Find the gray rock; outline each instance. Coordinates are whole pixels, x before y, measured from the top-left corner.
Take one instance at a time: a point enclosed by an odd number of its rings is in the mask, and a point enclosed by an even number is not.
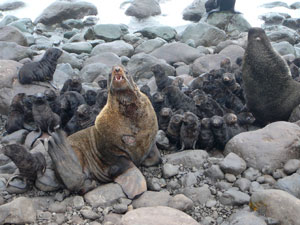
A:
[[[0,27],[0,41],[14,42],[18,44],[18,45],[27,46],[28,46],[27,40],[24,34],[17,29],[17,28],[10,26],[3,26],[5,27]]]
[[[227,154],[231,152],[235,153],[245,160],[248,167],[252,167],[261,171],[265,166],[273,170],[280,168],[290,159],[299,158],[300,154],[298,150],[300,144],[298,141],[300,134],[300,128],[295,124],[281,121],[272,123],[261,129],[254,131],[245,132],[237,135],[234,137],[226,144],[224,153]]]
[[[296,159],[293,159],[289,160],[285,163],[284,168],[284,172],[289,175],[297,171],[300,167],[300,160]]]
[[[198,22],[206,12],[205,5],[206,0],[194,0],[191,4],[184,9],[182,15],[183,13],[183,19],[186,20],[192,21],[194,22]]]
[[[263,218],[259,217],[255,212],[242,211],[239,211],[230,216],[230,217],[228,221],[230,225],[267,225]]]
[[[33,54],[33,52],[30,48],[19,45],[17,43],[4,41],[0,41],[0,50],[1,48],[0,55],[0,60],[13,60],[18,61],[24,58],[28,58],[27,57],[31,58]]]
[[[279,221],[280,225],[300,225],[300,200],[295,197],[284,191],[271,189],[269,190],[265,190],[256,192],[251,196],[250,203],[250,207],[261,215],[267,217],[271,217]],[[285,207],[279,207],[283,205]]]
[[[91,57],[86,60],[85,61],[83,65],[84,67],[90,64],[97,63],[101,63],[111,68],[113,66],[122,64],[121,63],[121,59],[116,54],[109,52],[105,52]]]
[[[27,130],[23,129],[16,131],[1,138],[1,144],[7,144],[14,143],[23,144],[27,135],[29,132]]]
[[[296,2],[290,5],[291,10],[292,9],[299,9],[300,7],[300,2]]]
[[[200,57],[194,61],[191,67],[191,72],[194,77],[196,77],[202,74],[210,71],[213,69],[220,69],[220,64],[223,60],[227,58],[226,56],[218,54],[209,54]]]
[[[274,42],[279,42],[286,41],[293,45],[298,42],[298,41],[300,38],[300,36],[296,31],[285,26],[272,26],[266,29],[266,33],[269,39]]]
[[[90,54],[93,48],[91,44],[87,42],[75,42],[73,43],[67,43],[62,46],[62,49],[70,53],[75,53],[77,54],[86,53]]]
[[[45,173],[41,176],[37,178],[35,182],[35,186],[40,190],[45,191],[55,191],[61,188],[62,186],[62,184],[58,181],[54,171],[50,169],[46,169]]]
[[[156,38],[154,39],[148,40],[143,42],[136,47],[134,51],[135,54],[140,53],[142,52],[147,54],[151,52],[160,47],[166,43],[167,43],[166,41],[161,38]]]
[[[300,174],[294,173],[296,174],[291,175],[278,180],[276,184],[275,183],[275,188],[280,189],[284,191],[286,191],[298,198],[300,198]]]
[[[9,157],[6,156],[2,153],[0,153],[0,166],[4,165],[10,162],[11,161]]]
[[[126,25],[120,24],[121,25],[115,24],[98,24],[94,26],[94,33],[96,38],[105,40],[106,41],[112,41],[121,39],[121,37],[128,33],[128,29]]]
[[[214,26],[210,25],[209,24],[200,22],[201,23],[193,24],[189,25],[183,32],[181,35],[180,39],[182,42],[186,42],[187,40],[191,39],[195,41],[196,46],[202,45],[207,47],[211,46],[215,46],[226,39],[226,33],[222,30]]]
[[[159,179],[155,177],[151,177],[153,178],[148,178],[147,181],[147,186],[148,190],[153,191],[160,191],[161,189],[161,184],[160,179]]]
[[[186,214],[176,209],[175,209],[168,207],[160,206],[156,206],[158,207],[145,207],[133,210],[126,213],[122,218],[122,224],[125,225],[141,225],[139,224],[148,225],[153,225],[151,224],[160,225],[180,225],[184,224],[193,225],[198,225],[200,224],[193,219],[193,218]]]
[[[224,160],[220,162],[220,166],[222,170],[226,173],[230,173],[235,175],[239,175],[240,174],[244,171],[245,171],[247,166],[245,161],[236,154],[234,153],[230,153],[223,159]]]
[[[60,23],[65,20],[68,19],[80,19],[84,17],[84,16],[93,15],[97,15],[97,10],[96,6],[90,3],[82,1],[75,2],[61,1],[56,1],[50,5],[45,9],[43,11],[40,16],[36,17],[35,24],[40,23],[42,23],[46,25],[51,25],[56,23]]]
[[[240,178],[235,182],[235,186],[236,186],[243,192],[245,192],[249,190],[251,183],[251,181],[245,178]]]
[[[85,194],[84,197],[85,201],[93,207],[106,207],[111,205],[117,202],[118,199],[122,198],[126,197],[125,196],[122,189],[119,184],[113,183],[108,183],[110,184],[106,184],[102,185],[95,189]]]
[[[4,17],[0,22],[0,27],[3,27],[14,21],[18,20],[18,18],[12,15],[8,15]]]
[[[95,220],[99,218],[100,217],[97,213],[93,211],[91,207],[87,206],[84,206],[80,211],[80,212],[83,216],[86,219]]]
[[[196,185],[198,181],[197,180],[197,176],[200,174],[192,172],[188,172],[188,173],[183,175],[180,179],[182,187],[191,187],[195,185],[195,183]]]
[[[270,3],[266,3],[262,5],[260,6],[266,8],[282,7],[289,8],[288,4],[284,2],[279,1],[275,1]]]
[[[169,202],[169,207],[177,209],[181,211],[186,211],[191,210],[194,204],[193,201],[184,195],[182,194],[176,194]]]
[[[163,177],[165,178],[169,178],[178,174],[179,170],[179,166],[178,165],[174,165],[167,163],[163,165]]]
[[[155,57],[151,55],[143,53],[139,53],[131,57],[130,61],[128,63],[127,67],[129,74],[131,74],[135,80],[138,80],[142,78],[146,78],[148,79],[152,77],[153,77],[153,72],[151,71],[151,67],[157,64],[160,64],[166,72],[167,77],[168,76],[173,76],[175,73],[175,69],[164,61],[165,60],[158,59]]]
[[[219,54],[224,56],[230,59],[232,64],[236,64],[237,57],[238,58],[243,57],[245,52],[245,50],[241,47],[238,45],[230,45],[228,46],[222,50],[221,50]]]
[[[206,22],[211,25],[215,26],[222,30],[223,30],[230,36],[237,37],[240,33],[245,32],[247,32],[251,27],[251,26],[248,21],[244,18],[242,14],[238,14],[230,12],[222,11],[222,12],[210,14],[206,19],[200,20]]]
[[[298,18],[289,18],[287,20],[286,18],[283,22],[283,25],[292,29],[296,30],[300,28],[300,19]]]
[[[77,58],[75,55],[76,54],[71,54],[65,51],[63,51],[63,53],[58,60],[58,64],[63,63],[69,63],[72,67],[73,68],[81,69],[83,65],[83,61],[82,60]]]
[[[258,17],[261,19],[266,23],[264,24],[271,25],[275,25],[282,24],[282,23],[286,18],[285,16],[280,13],[276,12],[271,12],[264,14]]]
[[[134,200],[133,200],[132,204],[135,209],[138,208],[144,207],[163,206],[168,206],[169,202],[170,201],[172,197],[170,196],[169,192],[164,191],[160,192],[146,191],[138,198]]]
[[[171,27],[167,26],[152,26],[150,27],[146,27],[141,30],[138,30],[137,32],[142,34],[145,38],[146,37],[150,39],[153,39],[159,37],[167,41],[174,39],[177,33],[175,29]]]
[[[73,206],[76,210],[80,210],[85,204],[84,200],[82,196],[75,196],[73,199]]]
[[[70,29],[75,28],[80,29],[84,27],[84,25],[82,21],[83,20],[75,19],[66,19],[68,20],[64,20],[61,25],[62,27],[66,29]]]
[[[116,204],[113,206],[113,210],[115,213],[122,214],[126,213],[128,209],[128,206],[125,204]]]
[[[242,192],[231,189],[230,189],[225,192],[224,192],[220,198],[220,203],[222,203],[224,205],[229,205],[238,206],[242,205],[247,204],[249,203],[250,197],[249,195]]]
[[[215,180],[219,180],[224,179],[224,174],[220,168],[219,165],[212,165],[212,166],[204,171],[204,175],[211,178],[211,179]]]
[[[236,180],[236,176],[232,174],[226,173],[225,176],[225,180],[226,180],[231,183],[234,183]]]
[[[133,0],[133,1],[130,6],[129,6],[125,12],[126,15],[129,16],[133,16],[139,19],[141,19],[146,18],[151,16],[160,15],[161,13],[161,9],[158,2],[154,0]]]
[[[13,22],[8,24],[10,26],[12,26],[20,30],[21,32],[28,33],[32,34],[34,30],[34,26],[32,20],[29,18],[22,18],[24,19],[19,19]]]
[[[191,63],[196,59],[201,56],[201,55],[198,50],[183,43],[176,42],[174,43],[166,44],[155,50],[149,55],[151,55],[155,57],[160,59],[164,59],[167,63],[172,64],[173,64],[177,62],[183,62],[187,64]]]
[[[166,162],[174,165],[178,165],[182,164],[185,167],[191,168],[193,167],[197,168],[201,168],[208,158],[208,154],[206,151],[202,150],[184,150],[186,151],[171,154],[167,155],[165,155]]]
[[[167,137],[166,136],[165,132],[163,130],[159,130],[157,133],[156,138],[156,143],[158,148],[161,149],[168,149],[169,147],[169,141]],[[158,87],[154,88],[157,89],[157,88]]]
[[[126,56],[130,57],[133,54],[134,50],[133,46],[127,43],[122,40],[119,40],[115,41],[107,43],[99,44],[95,47],[93,49],[91,53],[91,55],[95,55],[106,52],[110,52],[114,53],[119,56]]]
[[[16,170],[17,168],[15,164],[11,161],[12,162],[7,163],[7,164],[0,166],[0,174],[13,174]]]
[[[12,1],[7,1],[3,3],[0,4],[0,9],[1,11],[5,11],[14,10],[25,6],[25,3],[22,1],[14,0]]]
[[[53,76],[53,84],[57,86],[60,90],[62,88],[65,81],[73,77],[71,76],[73,75],[70,75],[60,70],[56,70]]]
[[[264,186],[257,182],[258,181],[253,181],[253,183],[252,181],[249,189],[249,193],[251,193],[251,194],[257,191],[259,191],[264,190]]]
[[[243,176],[247,179],[251,181],[252,181],[256,180],[260,175],[261,177],[261,172],[260,174],[259,170],[255,169],[250,167],[249,169],[248,167],[248,169],[244,171]]]
[[[100,75],[105,76],[103,77],[108,77],[109,74],[111,70],[111,68],[106,65],[102,63],[92,63],[82,68],[82,69],[80,72],[80,76],[84,83],[85,82],[92,82]]]
[[[190,199],[193,200],[194,204],[205,204],[212,196],[210,191],[208,185],[204,185],[201,187],[188,187],[178,191],[183,194]]]
[[[295,55],[296,53],[294,48],[289,42],[285,41],[278,43],[272,43],[273,48],[281,55],[286,55],[291,54]]]

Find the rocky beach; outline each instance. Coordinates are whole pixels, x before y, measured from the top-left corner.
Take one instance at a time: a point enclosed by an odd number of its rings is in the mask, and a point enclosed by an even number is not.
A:
[[[196,0],[182,11],[182,18],[190,23],[176,28],[167,25],[146,26],[134,32],[127,25],[103,23],[98,19],[98,9],[94,4],[83,1],[56,1],[42,11],[35,20],[7,15],[8,11],[25,6],[22,1],[15,0],[0,4],[0,9],[5,15],[0,14],[0,214],[0,224],[30,224],[157,225],[300,225],[300,140],[299,105],[295,109],[288,121],[259,123],[247,107],[242,76],[243,60],[247,45],[248,32],[251,26],[241,13],[224,11],[206,14],[205,0]],[[159,130],[156,137],[156,144],[162,155],[162,163],[156,166],[139,166],[147,182],[147,191],[133,199],[128,198],[119,184],[114,182],[102,184],[93,180],[92,189],[82,195],[70,192],[57,177],[43,138],[47,138],[46,134],[32,142],[33,136],[37,133],[27,127],[8,133],[6,128],[13,98],[20,93],[30,96],[52,90],[62,102],[67,91],[64,85],[67,80],[80,80],[79,93],[89,111],[84,113],[90,126],[107,101],[107,80],[114,65],[123,65],[142,92],[148,96],[157,115]],[[264,22],[262,26],[273,47],[287,63],[294,81],[300,82],[300,19],[285,13],[275,12],[279,6],[294,10],[300,9],[300,1],[290,5],[284,2],[277,1],[261,6],[275,11],[259,16]],[[38,174],[34,184],[29,186],[19,177],[11,177],[19,171],[14,162],[4,154],[3,147],[11,143],[17,143],[25,146],[32,153],[42,153],[48,165],[43,174]],[[17,74],[24,64],[41,61],[44,53],[51,48],[62,49],[62,54],[58,59],[51,86],[48,82],[21,84]],[[161,14],[160,1],[152,0],[133,0],[124,2],[128,6],[125,15],[141,20]],[[74,111],[62,125],[68,134],[74,133],[69,122],[77,119],[79,106],[67,110],[60,105],[58,110]]]

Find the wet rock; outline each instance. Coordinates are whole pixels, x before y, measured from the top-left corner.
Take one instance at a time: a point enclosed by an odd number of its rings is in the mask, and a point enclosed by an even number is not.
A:
[[[175,29],[171,27],[167,26],[153,26],[149,27],[146,27],[141,30],[138,30],[137,32],[142,34],[145,38],[146,37],[150,39],[153,39],[158,37],[164,39],[165,41],[169,41],[175,38],[175,37],[177,33]]]
[[[191,4],[184,9],[182,15],[183,13],[183,19],[186,20],[192,21],[194,22],[198,22],[206,12],[205,5],[205,1],[201,0],[194,0]]]
[[[288,161],[287,161],[284,166],[284,172],[289,175],[297,171],[300,167],[300,160],[296,159],[292,159]]]
[[[298,140],[300,135],[300,128],[296,124],[281,121],[279,122],[272,123],[261,129],[254,131],[245,132],[237,135],[234,137],[226,144],[224,153],[228,154],[232,152],[238,155],[246,161],[248,167],[252,167],[255,169],[261,170],[266,167],[274,171],[276,168],[280,168],[290,159],[300,158],[300,153],[297,149],[299,148],[299,144]]]
[[[275,183],[275,188],[280,189],[284,191],[286,191],[298,198],[300,198],[300,174],[294,173],[296,174],[291,175],[278,180],[276,184]]]
[[[128,33],[128,29],[126,25],[120,24],[121,25],[115,24],[98,24],[94,26],[94,33],[96,38],[105,40],[106,41],[112,41],[121,39],[121,37]]]
[[[161,14],[161,10],[158,2],[154,0],[133,0],[133,1],[130,6],[129,6],[125,12],[126,15],[129,16],[133,16],[139,19],[141,19],[146,18],[152,16],[159,15]]]
[[[194,205],[193,201],[184,195],[182,194],[176,194],[169,202],[169,207],[177,209],[181,211],[186,211],[191,210]]]
[[[230,153],[223,159],[224,160],[220,162],[220,166],[222,170],[226,173],[230,173],[235,175],[239,175],[240,174],[245,170],[247,166],[245,161],[236,154],[234,153]]]
[[[289,18],[283,21],[283,25],[292,29],[296,30],[300,28],[300,19],[298,18]]]
[[[119,184],[114,183],[110,183],[108,184],[102,185],[95,189],[85,194],[84,197],[85,201],[93,207],[106,207],[111,205],[116,202],[119,198],[124,198],[125,196],[122,189]]]
[[[18,29],[22,32],[32,34],[34,30],[34,25],[31,19],[29,18],[21,18],[23,19],[19,19],[9,24],[9,26],[12,26]]]
[[[109,74],[111,70],[108,66],[102,63],[92,63],[82,68],[82,69],[80,72],[80,76],[83,81],[84,82],[86,82],[90,83],[94,81],[99,75],[104,75],[102,76],[108,77]]]
[[[47,7],[41,14],[41,15],[36,18],[35,23],[36,24],[38,23],[42,23],[46,25],[51,25],[56,23],[60,23],[65,20],[68,19],[80,19],[84,17],[84,16],[93,15],[97,15],[97,10],[96,6],[90,3],[82,1],[75,2],[61,1],[56,1]]]
[[[222,203],[224,205],[229,205],[238,206],[242,205],[247,204],[249,203],[250,197],[249,195],[242,192],[231,189],[230,189],[223,193],[223,194],[220,198],[220,203]]]
[[[62,46],[62,49],[70,53],[75,53],[77,54],[86,53],[90,54],[93,48],[91,44],[87,42],[75,42],[73,43],[67,43]]]
[[[25,3],[22,1],[14,0],[12,1],[7,1],[3,3],[0,4],[0,9],[1,11],[5,11],[14,10],[25,6]]]
[[[76,28],[79,29],[83,28],[84,24],[83,24],[82,20],[74,19],[67,19],[69,20],[64,20],[61,25],[63,28],[68,29]]]
[[[115,41],[107,43],[99,44],[95,47],[93,49],[91,53],[91,55],[96,55],[100,53],[109,52],[115,53],[116,55],[121,56],[126,56],[130,57],[133,53],[134,49],[133,46],[127,43],[122,40],[118,40],[116,41]]]
[[[87,59],[84,63],[84,67],[90,64],[96,63],[100,63],[104,64],[110,68],[115,65],[120,65],[121,63],[121,59],[116,54],[109,52],[105,52],[91,57]]]
[[[300,200],[284,191],[271,189],[269,190],[265,190],[253,193],[250,200],[250,205],[251,209],[258,212],[258,214],[268,217],[271,217],[279,221],[281,225],[300,225]],[[285,207],[279,207],[283,205]]]
[[[205,204],[212,196],[210,191],[208,185],[204,185],[201,187],[188,187],[178,191],[190,199],[193,200],[194,204]]]
[[[210,71],[214,69],[220,69],[220,64],[223,60],[227,58],[226,56],[218,54],[209,54],[200,57],[194,61],[191,67],[191,72],[194,77],[196,77],[202,74]]]
[[[178,165],[174,165],[167,163],[163,165],[163,174],[164,178],[169,178],[178,174],[179,170],[179,166]]]
[[[136,47],[134,51],[135,54],[140,53],[142,52],[147,54],[151,52],[160,47],[166,43],[167,43],[166,41],[161,38],[156,38],[154,39],[148,40],[143,42]]]
[[[134,200],[133,200],[132,204],[135,209],[138,208],[144,207],[163,206],[168,206],[169,202],[170,201],[172,197],[170,196],[169,192],[163,191],[160,192],[146,191],[138,198]]]
[[[158,48],[151,53],[151,55],[157,57],[155,58],[164,59],[168,64],[173,64],[177,62],[183,62],[187,64],[188,64],[192,63],[195,59],[201,56],[201,55],[198,50],[187,45],[183,43],[176,42],[174,43],[166,44],[159,48]]]
[[[17,28],[10,26],[5,26],[0,28],[0,41],[14,42],[18,44],[19,45],[24,46],[28,46],[27,40],[24,34],[17,29]]]
[[[167,207],[162,206],[158,206],[156,207],[145,207],[133,210],[126,213],[122,218],[122,224],[125,225],[137,225],[141,224],[145,225],[149,225],[153,224],[158,225],[180,225],[184,224],[195,225],[200,225],[195,220],[186,214],[176,209],[174,209]]]
[[[1,48],[0,55],[0,60],[11,60],[18,61],[20,60],[28,57],[31,58],[33,54],[33,52],[30,48],[19,45],[17,43],[4,41],[0,41],[0,50]]]

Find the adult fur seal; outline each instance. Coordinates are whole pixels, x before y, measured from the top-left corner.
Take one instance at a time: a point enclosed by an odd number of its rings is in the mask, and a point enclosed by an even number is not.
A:
[[[239,13],[234,10],[236,0],[208,0],[205,4],[206,12],[208,12],[210,14],[214,12],[229,11],[235,13]]]
[[[129,198],[132,198],[146,190],[146,184],[145,179],[141,173],[136,167],[142,163],[149,165],[153,165],[159,163],[161,159],[155,144],[155,139],[158,128],[157,120],[155,112],[148,98],[138,89],[131,76],[127,75],[123,67],[114,66],[108,80],[108,99],[106,104],[96,118],[95,125],[75,133],[65,139],[60,130],[51,134],[49,145],[49,153],[55,165],[56,170],[62,180],[68,189],[77,191],[82,188],[83,181],[87,177],[82,173],[84,172],[102,182],[108,182],[113,180],[120,184]]]
[[[40,61],[36,62],[31,62],[23,65],[20,69],[18,75],[19,82],[22,84],[30,84],[34,82],[32,81],[39,81],[43,82],[48,81],[48,82],[52,81],[54,72],[55,72],[58,58],[61,56],[62,52],[60,49],[56,48],[49,48],[45,53]]]
[[[293,80],[288,66],[286,62],[273,48],[263,29],[259,28],[251,28],[248,33],[248,44],[244,56],[242,71],[246,101],[248,109],[252,112],[257,121],[263,124],[270,122],[281,120],[288,120],[289,117],[293,109],[300,104],[300,83]]]

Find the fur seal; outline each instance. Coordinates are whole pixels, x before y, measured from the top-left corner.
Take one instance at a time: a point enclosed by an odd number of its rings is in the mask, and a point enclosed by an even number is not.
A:
[[[109,182],[113,180],[120,184],[127,197],[132,198],[146,190],[146,180],[136,166],[146,162],[146,160],[148,165],[160,163],[161,160],[159,152],[155,144],[155,140],[158,129],[158,125],[155,112],[148,98],[138,89],[131,76],[127,75],[123,67],[119,66],[114,66],[108,80],[108,98],[106,104],[96,118],[95,125],[75,133],[70,136],[66,139],[66,135],[61,135],[61,130],[52,133],[49,142],[49,153],[54,163],[56,171],[63,182],[69,190],[77,191],[81,189],[83,182],[87,175],[95,178],[101,182]]]
[[[79,93],[83,92],[82,91],[82,83],[80,79],[76,77],[71,78],[73,79],[68,79],[65,81],[63,86],[60,92],[60,96],[61,95],[68,91],[75,91]]]
[[[56,48],[49,48],[45,53],[40,61],[36,62],[31,62],[23,65],[20,69],[18,75],[19,82],[22,84],[30,84],[34,81],[40,81],[42,82],[47,81],[49,82],[53,80],[53,75],[56,69],[57,63],[58,58],[62,55],[63,52],[60,49]]]
[[[236,0],[208,0],[205,4],[206,12],[209,14],[216,12],[227,11],[229,11],[233,13],[239,13],[234,10]]]
[[[300,104],[300,83],[293,80],[288,66],[286,62],[273,48],[264,30],[260,28],[251,28],[248,33],[248,42],[244,57],[242,69],[242,74],[247,107],[253,114],[259,123],[264,124],[275,121],[283,120],[287,120],[295,107]]]

